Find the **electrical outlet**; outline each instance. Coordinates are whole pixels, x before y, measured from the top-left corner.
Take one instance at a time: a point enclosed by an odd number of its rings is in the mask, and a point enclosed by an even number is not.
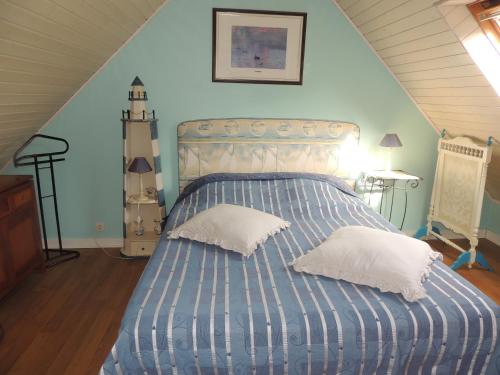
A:
[[[95,226],[95,230],[98,232],[100,232],[104,231],[105,227],[104,223],[100,222],[97,222]]]

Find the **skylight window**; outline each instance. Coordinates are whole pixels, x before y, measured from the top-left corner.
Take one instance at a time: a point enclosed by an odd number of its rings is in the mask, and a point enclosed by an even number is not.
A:
[[[463,40],[463,44],[479,68],[486,77],[495,90],[498,96],[500,96],[500,0],[487,0],[468,5],[470,11],[475,17],[484,33],[478,32],[472,34]]]
[[[465,47],[479,68],[486,77],[495,90],[498,96],[500,96],[500,53],[494,48],[492,44],[484,34],[476,34],[470,36],[463,41]]]

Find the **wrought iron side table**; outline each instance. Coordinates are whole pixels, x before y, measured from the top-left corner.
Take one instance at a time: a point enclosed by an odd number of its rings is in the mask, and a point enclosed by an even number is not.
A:
[[[388,201],[390,198],[389,218],[387,219],[391,222],[393,209],[395,192],[397,190],[403,190],[405,195],[404,204],[404,209],[402,221],[399,228],[402,230],[406,216],[408,200],[408,187],[417,188],[422,178],[417,176],[412,175],[402,170],[393,170],[389,171],[381,170],[376,170],[372,171],[364,172],[361,178],[363,189],[363,195],[368,194],[368,204],[371,204],[371,198],[374,193],[381,193],[381,197],[379,207],[379,213],[382,214],[382,207],[385,199],[387,208]],[[387,193],[391,193],[389,198]]]

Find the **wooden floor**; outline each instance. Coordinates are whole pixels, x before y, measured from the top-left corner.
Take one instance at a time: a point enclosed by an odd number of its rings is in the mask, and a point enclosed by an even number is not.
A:
[[[481,290],[499,305],[500,305],[500,247],[489,241],[481,238],[478,248],[481,251],[488,261],[494,272],[488,272],[473,265],[473,268],[469,270],[465,267],[458,270],[457,272]],[[454,262],[459,254],[460,253],[456,250],[438,240],[431,240],[433,241],[428,241],[434,249],[444,254],[444,262],[449,265]],[[468,240],[458,240],[453,242],[455,242],[464,248],[466,248],[468,244]]]
[[[0,344],[0,374],[40,375],[45,374],[96,374],[115,340],[125,307],[146,262],[145,260],[125,261],[112,259],[106,256],[99,250],[83,250],[81,258],[55,267],[42,274],[35,274],[25,281],[12,293],[0,302],[0,322],[5,328],[5,338]],[[496,272],[488,272],[474,268],[470,270],[459,270],[459,273],[481,289],[500,305],[500,248],[488,241],[481,241],[481,249]],[[431,241],[432,246],[445,254],[445,261],[448,265],[456,258],[457,252],[439,242]]]
[[[0,322],[6,333],[0,345],[0,374],[40,375],[45,374],[89,374],[96,375],[100,367],[116,338],[122,316],[127,303],[145,265],[145,260],[124,261],[108,257],[99,249],[87,249],[81,251],[81,257],[56,266],[41,273],[35,273],[0,302]]]

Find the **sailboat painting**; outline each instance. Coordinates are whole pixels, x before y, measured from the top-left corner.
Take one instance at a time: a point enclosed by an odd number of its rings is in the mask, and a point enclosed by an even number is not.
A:
[[[217,82],[291,84],[302,85],[305,36],[307,13],[213,8],[213,44],[212,81]]]
[[[287,28],[263,27],[241,26],[232,26],[231,67],[246,68],[284,69],[286,64]]]

